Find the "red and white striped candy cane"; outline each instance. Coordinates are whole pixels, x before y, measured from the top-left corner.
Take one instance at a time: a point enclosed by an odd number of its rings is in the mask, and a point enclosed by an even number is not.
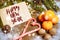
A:
[[[13,39],[14,40],[18,40],[16,39],[22,40],[23,37],[27,35],[37,31],[40,30],[41,27],[39,23],[36,22],[36,19],[32,18],[30,19],[29,19],[26,26],[23,31],[23,32],[20,36]],[[38,28],[28,32],[26,32],[27,28],[28,28],[31,21],[33,21],[32,24],[34,26],[38,26]]]

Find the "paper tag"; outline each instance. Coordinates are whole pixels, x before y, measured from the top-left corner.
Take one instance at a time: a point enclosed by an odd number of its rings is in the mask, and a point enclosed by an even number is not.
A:
[[[0,15],[4,26],[5,25],[10,25],[12,27],[16,25],[20,24],[27,21],[27,20],[31,18],[31,14],[30,14],[26,4],[25,2],[21,2],[21,3],[10,6],[2,9],[0,9]]]

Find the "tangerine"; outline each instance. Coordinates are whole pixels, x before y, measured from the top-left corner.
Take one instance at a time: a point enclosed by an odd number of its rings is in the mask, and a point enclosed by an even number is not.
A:
[[[42,28],[46,29],[44,30],[48,30],[52,29],[53,25],[51,21],[44,21],[42,24]]]
[[[53,17],[52,22],[54,24],[58,23],[59,19],[57,15]]]
[[[42,13],[38,16],[38,20],[42,22],[44,21],[44,14]]]
[[[54,11],[50,10],[46,10],[48,11],[45,11],[45,17],[44,15],[45,20],[53,20],[51,19],[55,16]]]

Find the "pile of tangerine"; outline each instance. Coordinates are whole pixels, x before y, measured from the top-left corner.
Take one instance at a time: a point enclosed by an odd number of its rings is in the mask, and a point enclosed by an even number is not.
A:
[[[42,22],[42,27],[41,25],[42,28],[37,32],[41,35],[45,35],[42,37],[45,38],[47,40],[50,38],[51,38],[51,36],[56,34],[56,28],[52,25],[56,25],[57,24],[59,20],[58,16],[53,12],[55,11],[50,10],[46,10],[48,11],[45,11],[40,14],[39,14],[38,18],[39,22]]]
[[[45,11],[43,12],[45,13],[41,13],[38,17],[38,19],[41,23],[42,21],[42,28],[44,28],[46,30],[50,30],[53,26],[53,24],[57,24],[59,19],[58,18],[57,14],[56,16],[54,12],[55,11],[49,10]]]

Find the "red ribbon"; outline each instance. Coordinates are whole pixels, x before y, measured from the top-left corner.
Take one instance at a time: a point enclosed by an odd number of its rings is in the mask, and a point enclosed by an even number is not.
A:
[[[36,22],[36,19],[32,18],[30,19],[29,19],[26,26],[23,31],[23,32],[20,36],[13,39],[14,40],[18,40],[16,39],[22,40],[23,37],[27,35],[37,31],[40,30],[40,26],[41,27],[39,23]],[[31,21],[33,21],[32,24],[34,26],[38,26],[38,28],[28,32],[26,32],[27,28],[28,28]]]

